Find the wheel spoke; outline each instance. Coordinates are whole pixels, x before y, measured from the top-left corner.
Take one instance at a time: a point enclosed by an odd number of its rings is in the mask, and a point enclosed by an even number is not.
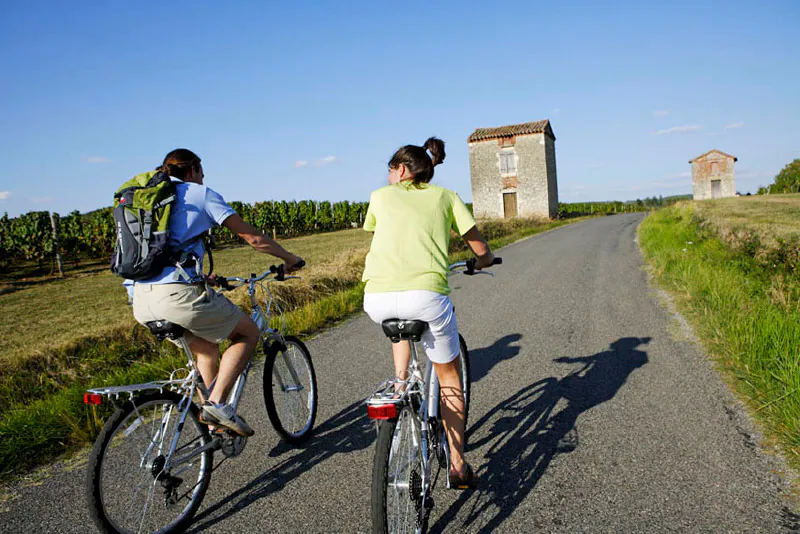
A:
[[[186,523],[196,511],[207,487],[212,461],[210,448],[191,456],[194,450],[207,446],[210,441],[197,417],[195,408],[188,412],[181,411],[177,406],[181,398],[171,393],[158,393],[144,396],[136,401],[136,409],[131,405],[110,420],[111,427],[104,430],[105,444],[91,462],[90,468],[94,474],[93,485],[93,508],[96,521],[102,530],[132,532],[152,532],[185,527]],[[176,458],[183,452],[189,457],[177,465],[170,465],[167,455],[174,443]],[[185,425],[178,424],[185,416]]]
[[[264,378],[264,392],[269,414],[275,428],[285,439],[299,441],[311,430],[315,416],[316,390],[310,357],[299,340],[286,339],[286,349],[276,354],[270,364],[271,370]]]

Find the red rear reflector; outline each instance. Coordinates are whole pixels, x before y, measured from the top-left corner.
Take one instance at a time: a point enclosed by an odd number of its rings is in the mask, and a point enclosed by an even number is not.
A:
[[[385,420],[394,419],[398,416],[396,404],[385,404],[383,405],[367,405],[367,413],[369,418],[375,420]]]
[[[86,393],[84,396],[84,403],[86,404],[101,405],[102,401],[102,396],[98,394],[94,394]]]

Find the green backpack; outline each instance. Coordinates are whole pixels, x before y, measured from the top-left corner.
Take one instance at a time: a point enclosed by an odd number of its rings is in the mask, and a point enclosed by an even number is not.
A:
[[[124,278],[134,280],[143,280],[156,276],[167,266],[173,264],[177,261],[176,255],[169,245],[169,218],[172,206],[176,199],[176,187],[168,175],[160,171],[150,171],[138,175],[124,183],[115,193],[113,213],[115,223],[116,241],[111,262],[111,269],[113,273]]]

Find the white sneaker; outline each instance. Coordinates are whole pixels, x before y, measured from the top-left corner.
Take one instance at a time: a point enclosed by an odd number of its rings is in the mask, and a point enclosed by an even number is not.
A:
[[[232,406],[228,404],[218,405],[207,401],[203,404],[203,408],[201,420],[205,423],[225,427],[243,436],[252,436],[254,431],[243,419],[236,414]]]

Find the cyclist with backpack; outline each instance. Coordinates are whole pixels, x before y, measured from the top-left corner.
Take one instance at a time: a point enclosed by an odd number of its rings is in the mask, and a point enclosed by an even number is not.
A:
[[[207,423],[228,428],[242,435],[252,435],[253,431],[225,401],[236,380],[256,350],[260,334],[259,327],[237,306],[208,286],[215,285],[213,272],[206,279],[202,266],[205,248],[202,238],[212,226],[224,226],[243,239],[256,250],[283,259],[288,273],[300,268],[305,264],[301,258],[287,251],[271,238],[246,223],[225,201],[221,195],[204,185],[204,174],[200,158],[189,149],[176,149],[167,154],[163,163],[148,179],[146,186],[161,185],[170,188],[162,202],[155,209],[171,203],[167,224],[158,221],[158,212],[154,209],[146,222],[134,220],[120,208],[116,208],[122,215],[115,214],[118,239],[111,270],[129,279],[132,271],[124,256],[141,245],[132,246],[131,231],[142,240],[136,232],[146,226],[150,247],[155,245],[159,232],[151,231],[148,225],[166,227],[168,239],[165,256],[169,259],[154,265],[166,265],[135,280],[133,291],[133,314],[140,324],[162,319],[186,328],[185,337],[197,358],[197,366],[205,384],[209,386],[216,381],[209,397],[204,403],[201,419]],[[228,339],[232,342],[219,361],[219,343]],[[117,204],[122,205],[137,202],[117,193]],[[148,196],[140,193],[142,200]]]
[[[475,481],[473,470],[464,458],[464,400],[457,364],[460,349],[457,325],[448,282],[448,251],[451,228],[463,237],[477,257],[476,270],[491,266],[495,257],[475,224],[475,220],[457,193],[429,183],[434,175],[434,167],[445,160],[444,141],[431,137],[422,146],[408,145],[398,149],[389,162],[389,185],[373,192],[363,228],[374,233],[363,276],[365,282],[364,309],[375,323],[390,319],[423,320],[430,326],[421,339],[427,355],[433,363],[441,388],[443,422],[452,455],[449,473],[452,488],[471,487]],[[411,348],[405,343],[392,343],[396,380],[406,380]]]

